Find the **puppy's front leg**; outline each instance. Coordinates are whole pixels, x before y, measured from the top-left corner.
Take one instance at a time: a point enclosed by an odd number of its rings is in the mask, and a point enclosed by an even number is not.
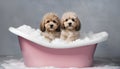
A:
[[[51,40],[53,39],[48,38],[50,37],[45,36],[45,39],[49,42],[53,41]]]
[[[65,40],[66,40],[67,37],[65,35],[61,35],[60,38],[60,39]]]
[[[75,40],[75,34],[70,32],[69,31],[69,35],[66,40],[67,42],[71,42]]]
[[[75,37],[73,36],[70,37],[66,39],[67,42],[71,42],[75,40]]]
[[[52,40],[49,34],[45,32],[40,34],[45,37],[45,39],[49,42],[53,41]]]
[[[61,34],[60,37],[60,39],[65,40],[67,39],[67,35],[65,34]]]

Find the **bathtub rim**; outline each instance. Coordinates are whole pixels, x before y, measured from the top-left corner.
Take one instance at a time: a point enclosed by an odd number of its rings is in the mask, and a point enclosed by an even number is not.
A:
[[[10,32],[16,35],[24,38],[39,45],[45,46],[45,47],[58,49],[69,48],[74,48],[82,46],[80,47],[85,46],[86,46],[94,44],[97,44],[106,40],[107,40],[108,36],[108,33],[106,32],[101,32],[96,34],[101,35],[103,36],[100,37],[98,39],[94,40],[90,40],[89,43],[77,44],[65,46],[60,47],[62,46],[58,46],[56,47],[53,43],[53,45],[49,43],[43,41],[39,41],[35,39],[34,40],[31,36],[30,38],[29,35],[27,35],[20,31],[16,28],[12,27],[10,27],[9,30]],[[102,35],[103,33],[105,35]],[[59,44],[58,43],[58,45],[59,45]]]

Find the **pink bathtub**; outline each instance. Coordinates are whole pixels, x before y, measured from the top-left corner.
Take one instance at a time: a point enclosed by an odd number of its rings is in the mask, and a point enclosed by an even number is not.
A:
[[[92,66],[93,58],[93,57],[95,50],[97,44],[95,44],[87,46],[79,47],[75,48],[61,49],[54,49],[45,47],[32,42],[21,37],[17,37],[19,38],[20,45],[24,60],[26,66],[33,67],[48,66],[63,67],[85,67]]]
[[[25,65],[29,67],[36,67],[51,66],[63,68],[74,67],[87,67],[92,66],[93,62],[93,59],[96,47],[98,43],[103,41],[107,39],[108,34],[105,32],[104,32],[97,34],[98,35],[101,37],[95,36],[97,35],[94,36],[99,38],[92,40],[88,42],[88,44],[83,43],[84,46],[80,46],[67,48],[56,48],[48,47],[44,45],[46,43],[42,44],[38,42],[40,41],[37,41],[29,37],[17,29],[12,27],[13,28],[9,28],[10,31],[15,34],[19,36],[18,37],[20,45],[21,51],[23,55]],[[58,45],[59,46],[60,46],[59,42]]]

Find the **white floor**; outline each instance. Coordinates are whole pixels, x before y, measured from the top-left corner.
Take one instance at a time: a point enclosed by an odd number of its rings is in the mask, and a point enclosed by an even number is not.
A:
[[[83,68],[73,68],[75,67],[71,68],[57,68],[50,66],[52,67],[47,67],[33,68],[29,68],[25,66],[22,59],[21,58],[21,57],[6,56],[1,56],[0,59],[0,69],[120,69],[120,59],[115,59],[101,58],[95,58],[94,62],[94,66],[93,67]]]

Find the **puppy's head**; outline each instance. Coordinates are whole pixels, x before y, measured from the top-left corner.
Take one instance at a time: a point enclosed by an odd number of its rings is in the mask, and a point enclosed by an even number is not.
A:
[[[52,32],[56,32],[54,31],[59,32],[60,30],[60,20],[56,14],[54,13],[49,13],[45,14],[40,24],[40,30],[43,32],[47,31]]]
[[[61,28],[63,29],[70,30],[74,30],[79,31],[81,27],[81,25],[80,21],[77,16],[74,12],[67,12],[65,13],[64,13],[61,19]]]

